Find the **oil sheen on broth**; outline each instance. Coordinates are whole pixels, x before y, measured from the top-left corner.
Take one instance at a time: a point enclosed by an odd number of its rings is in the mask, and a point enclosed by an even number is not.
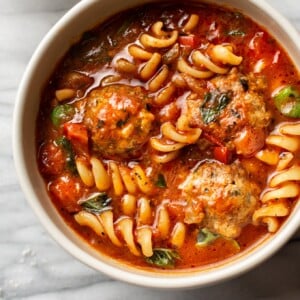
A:
[[[37,161],[51,199],[66,222],[89,243],[99,251],[124,262],[143,268],[180,269],[205,266],[223,261],[248,249],[268,234],[276,232],[291,210],[299,193],[299,162],[300,108],[299,75],[286,53],[269,33],[240,12],[206,4],[195,6],[173,3],[140,7],[118,14],[106,22],[83,34],[79,42],[73,45],[58,65],[44,88],[36,128]]]

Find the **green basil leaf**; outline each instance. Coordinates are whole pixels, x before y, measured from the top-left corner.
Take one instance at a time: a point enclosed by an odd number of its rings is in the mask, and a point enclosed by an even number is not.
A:
[[[69,171],[74,174],[77,174],[77,169],[75,159],[75,155],[71,142],[64,136],[62,136],[55,141],[58,146],[61,146],[66,156],[66,165]]]
[[[110,204],[112,200],[106,193],[102,193],[98,192],[100,193],[95,193],[91,195],[87,198],[79,201],[79,205],[85,210],[92,213],[99,214],[103,212],[104,211],[111,210],[112,208]]]
[[[166,188],[167,186],[166,181],[163,174],[159,173],[156,182],[155,180],[155,185],[160,188]]]
[[[172,268],[174,267],[177,259],[181,259],[180,258],[179,254],[175,251],[171,249],[163,248],[157,248],[153,249],[153,255],[150,257],[146,257],[145,259],[147,263],[152,264],[159,267]]]
[[[200,112],[203,122],[206,124],[210,123],[216,120],[219,115],[222,111],[222,110],[226,108],[231,99],[227,93],[207,93],[204,98],[203,104],[200,107]]]
[[[220,237],[218,234],[215,234],[211,232],[206,228],[202,228],[199,232],[197,236],[197,240],[196,245],[198,247],[202,247],[206,246],[210,244]]]

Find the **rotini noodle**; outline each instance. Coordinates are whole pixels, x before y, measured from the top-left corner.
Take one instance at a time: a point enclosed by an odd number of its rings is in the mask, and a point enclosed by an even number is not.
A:
[[[213,76],[214,73],[210,71],[204,71],[198,70],[192,67],[181,57],[178,59],[177,68],[179,72],[182,72],[188,74],[196,78],[201,79],[205,79]]]
[[[279,131],[282,135],[276,134],[272,134],[267,137],[266,144],[277,147],[278,148],[276,150],[267,148],[260,151],[256,154],[256,158],[270,165],[276,166],[276,172],[270,179],[266,191],[261,196],[261,202],[263,206],[256,210],[253,215],[253,221],[256,226],[260,222],[267,224],[269,232],[276,232],[278,229],[280,224],[277,219],[279,217],[283,217],[289,215],[289,207],[285,199],[298,197],[300,194],[300,187],[299,183],[300,179],[300,166],[296,165],[289,167],[294,158],[293,152],[298,151],[300,144],[298,134],[299,124],[294,125],[294,124],[287,123],[280,126]],[[278,149],[283,149],[291,152],[281,152]]]
[[[94,157],[90,158],[91,170],[84,162],[79,159],[76,160],[76,163],[78,170],[79,175],[84,184],[91,187],[95,184],[99,191],[107,191],[112,187],[114,192],[116,196],[122,196],[126,191],[134,195],[138,190],[146,194],[151,194],[154,185],[150,182],[141,166],[137,164],[130,168],[122,165],[118,165],[115,161],[109,161],[106,168],[101,160]]]
[[[294,158],[294,155],[290,152],[281,152],[279,156],[279,161],[277,165],[277,171],[279,171],[283,170],[287,168]]]
[[[162,207],[158,209],[157,218],[155,222],[158,232],[160,232],[160,237],[161,239],[165,239],[168,237],[170,229],[171,224],[170,223],[169,215],[165,207],[163,205]]]
[[[168,67],[165,65],[163,65],[161,69],[162,70],[159,70],[157,74],[150,82],[148,86],[148,87],[151,92],[155,92],[159,90],[166,80],[168,76],[169,72]]]
[[[140,47],[135,45],[132,45],[128,47],[128,51],[131,56],[137,59],[144,60],[148,60],[152,57],[153,53],[149,52],[144,49]]]
[[[280,133],[288,135],[300,136],[300,123],[289,123],[281,125],[279,129]]]
[[[152,221],[152,210],[151,208],[149,199],[145,197],[141,197],[138,201],[137,218],[138,225],[149,225]]]
[[[181,222],[177,222],[174,227],[171,235],[171,239],[170,241],[173,247],[177,248],[181,248],[183,246],[185,238],[186,232],[186,226],[185,224]]]
[[[151,257],[153,255],[152,236],[152,229],[148,226],[142,226],[144,227],[137,228],[137,241],[141,247],[143,255],[147,257]]]
[[[205,56],[198,50],[197,50],[193,52],[192,56],[192,60],[195,65],[195,66],[199,67],[203,66],[207,68],[209,70],[215,73],[220,74],[224,74],[228,72],[228,68],[224,68],[220,67],[215,64]]]
[[[117,225],[128,248],[132,254],[136,256],[140,256],[140,252],[136,246],[134,239],[133,230],[133,221],[131,218],[125,217],[123,218],[120,219],[122,220],[118,220]]]
[[[264,217],[263,219],[262,217],[262,222],[266,224],[267,224],[268,228],[268,231],[272,233],[276,232],[278,229],[280,225],[277,218],[275,217]]]
[[[162,38],[157,38],[145,33],[141,35],[140,40],[140,41],[144,47],[153,48],[166,48],[172,46],[176,41],[178,37],[178,31],[174,31],[176,30],[172,31],[169,37],[161,39]]]
[[[123,58],[119,58],[121,59],[118,59],[115,66],[117,71],[120,72],[133,74],[135,73],[137,69],[136,65]]]
[[[168,33],[162,30],[163,26],[163,22],[159,21],[155,23],[154,23],[151,28],[152,32],[158,37],[164,37],[168,35]]]
[[[111,184],[111,179],[106,170],[102,162],[98,159],[94,157],[93,156],[90,160],[90,162],[92,167],[92,171],[97,189],[100,191],[104,191],[108,190]],[[80,172],[79,175],[81,175]]]
[[[58,101],[64,101],[72,98],[76,96],[76,91],[74,89],[70,89],[66,88],[64,89],[56,90],[55,95],[55,96]]]
[[[94,179],[93,173],[90,168],[91,167],[87,166],[85,160],[79,157],[80,158],[76,158],[75,163],[76,163],[76,167],[80,177],[85,185],[91,187],[95,184]]]
[[[160,106],[167,104],[169,102],[170,102],[172,95],[175,93],[176,89],[175,87],[172,83],[163,88],[155,98],[154,100],[155,104],[159,105]]]
[[[121,217],[114,222],[112,211],[108,210],[96,215],[85,211],[81,211],[75,215],[75,219],[80,225],[89,227],[93,230],[100,236],[107,236],[110,241],[115,245],[119,247],[123,245],[116,234],[116,230],[119,230],[124,241],[131,253],[137,256],[141,254],[136,244],[140,245],[142,254],[147,257],[152,256],[153,252],[152,240],[153,238],[153,232],[155,231],[158,238],[163,240],[169,237],[171,245],[175,248],[179,248],[183,246],[186,234],[186,226],[181,222],[176,222],[172,230],[169,214],[165,206],[162,205],[156,209],[156,212],[154,218],[150,204],[150,200],[145,197],[141,197],[137,202],[136,197],[128,194],[123,196],[123,211],[127,216]],[[135,225],[134,221],[136,219],[136,225]],[[133,215],[135,212],[136,218]]]
[[[155,137],[150,138],[150,144],[153,149],[160,152],[163,152],[163,154],[153,154],[152,158],[157,162],[163,163],[168,162],[177,157],[179,150],[187,145],[195,143],[199,138],[202,132],[200,128],[190,128],[187,123],[187,121],[183,115],[178,119],[176,128],[171,122],[166,122],[161,125],[161,132],[163,139]],[[178,132],[180,127],[182,132]]]
[[[183,29],[184,32],[188,33],[195,29],[199,22],[199,16],[195,14],[191,14],[188,20],[184,26]]]
[[[242,62],[243,58],[240,56],[235,55],[230,48],[222,45],[216,45],[212,47],[210,54],[211,58],[215,61],[218,62],[218,61],[224,64],[237,65],[238,65]]]
[[[292,166],[292,167],[286,170],[284,170],[272,177],[269,183],[270,188],[271,187],[275,187],[285,182],[293,180],[298,181],[300,180],[300,166]]]
[[[105,231],[102,225],[97,217],[93,214],[86,211],[81,211],[74,216],[74,217],[77,223],[81,225],[81,226],[85,226],[89,227],[96,232],[97,235],[101,236],[105,236]]]
[[[255,225],[258,225],[260,220],[261,219],[267,217],[284,217],[288,215],[289,213],[289,209],[287,204],[283,201],[279,202],[273,203],[270,205],[264,206],[255,211],[253,215],[253,221]]]
[[[152,57],[147,61],[143,67],[140,72],[140,75],[143,80],[147,80],[151,78],[156,72],[161,62],[161,55],[158,53],[153,53]]]
[[[267,144],[277,146],[279,147],[287,150],[293,152],[297,151],[300,147],[300,139],[297,137],[288,136],[284,135],[271,135],[267,137],[266,142]]]
[[[105,211],[98,215],[98,217],[99,219],[105,231],[105,232],[113,244],[121,248],[122,244],[118,238],[115,233],[113,218],[113,212],[111,211]]]
[[[261,199],[261,200],[263,203],[267,202],[271,200],[274,200],[282,198],[292,198],[298,196],[300,193],[300,185],[293,182],[285,182],[280,188],[268,191],[264,193]]]

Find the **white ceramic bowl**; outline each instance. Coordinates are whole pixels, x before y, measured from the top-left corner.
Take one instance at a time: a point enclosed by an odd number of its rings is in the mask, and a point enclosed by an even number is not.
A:
[[[27,199],[43,225],[54,239],[65,249],[75,257],[91,267],[117,279],[143,286],[173,289],[204,286],[236,276],[254,267],[272,255],[289,239],[299,226],[300,222],[300,204],[295,208],[288,219],[276,234],[253,249],[229,262],[204,271],[165,273],[145,271],[133,268],[106,257],[96,251],[85,242],[66,225],[52,204],[45,189],[45,185],[39,173],[36,160],[35,139],[35,128],[41,92],[58,61],[75,41],[79,38],[80,34],[101,22],[118,11],[150,1],[138,0],[85,0],[80,2],[65,15],[50,31],[45,37],[34,54],[28,66],[21,83],[17,97],[14,114],[13,144],[15,164],[21,185]],[[231,6],[239,9],[263,26],[283,45],[296,65],[300,70],[300,47],[298,34],[288,22],[272,8],[262,0],[216,0],[208,1]]]

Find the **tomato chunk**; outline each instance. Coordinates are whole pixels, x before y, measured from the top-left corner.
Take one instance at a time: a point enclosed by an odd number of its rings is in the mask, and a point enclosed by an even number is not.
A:
[[[50,193],[54,195],[55,199],[57,199],[61,205],[63,207],[69,212],[77,212],[81,209],[79,203],[78,205],[78,200],[82,197],[83,193],[83,187],[81,182],[79,178],[68,176],[70,175],[63,175],[54,181],[49,185],[49,189]]]
[[[82,124],[78,123],[65,123],[64,126],[64,132],[66,136],[69,140],[79,142],[84,145],[87,145],[88,143],[88,134],[86,126]]]
[[[230,150],[226,147],[222,146],[219,146],[214,148],[214,158],[219,161],[225,164],[229,164],[231,162],[232,158],[232,154]]]
[[[179,36],[179,41],[180,45],[185,46],[191,47],[194,48],[198,46],[199,44],[199,39],[194,35],[188,35],[186,36]]]

